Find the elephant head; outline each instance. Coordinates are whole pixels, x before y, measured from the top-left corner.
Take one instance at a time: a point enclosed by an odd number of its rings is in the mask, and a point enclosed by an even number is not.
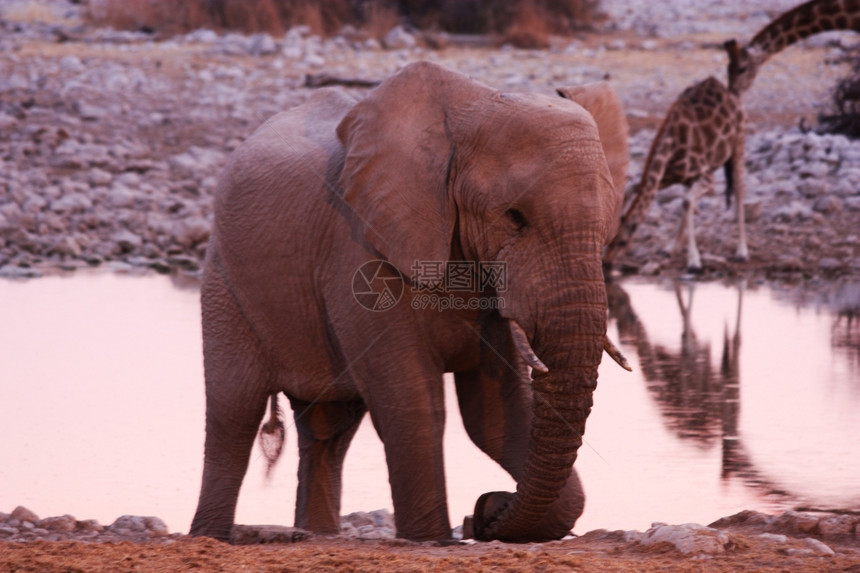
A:
[[[502,298],[501,315],[509,320],[514,338],[525,336],[534,353],[529,363],[546,365],[533,371],[533,420],[529,449],[516,494],[487,494],[478,505],[475,518],[477,536],[485,539],[524,540],[562,537],[574,523],[547,532],[537,525],[559,494],[570,474],[590,411],[605,339],[607,307],[601,260],[602,247],[614,236],[620,210],[626,160],[626,123],[617,99],[604,84],[572,91],[573,96],[595,110],[594,116],[580,104],[557,97],[503,93],[428,62],[406,66],[351,109],[336,129],[346,152],[340,182],[346,201],[364,223],[366,239],[407,277],[416,261],[462,260],[504,262],[507,272],[507,289],[493,294]]]

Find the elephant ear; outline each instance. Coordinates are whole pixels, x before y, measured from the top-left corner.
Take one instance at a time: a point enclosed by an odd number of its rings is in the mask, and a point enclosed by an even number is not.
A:
[[[449,112],[488,95],[492,90],[459,74],[427,62],[420,62],[406,67],[384,82],[348,112],[337,128],[337,134],[346,152],[340,183],[346,201],[364,222],[366,239],[405,275],[410,277],[415,261],[447,261],[450,256],[457,211],[448,189],[448,177],[455,150],[447,121]]]
[[[557,92],[560,96],[574,101],[586,109],[596,121],[601,142],[616,192],[615,222],[620,222],[620,215],[626,183],[629,159],[629,127],[622,104],[615,91],[605,82],[596,82],[579,86],[557,88]],[[610,229],[609,239],[615,234],[615,229]]]

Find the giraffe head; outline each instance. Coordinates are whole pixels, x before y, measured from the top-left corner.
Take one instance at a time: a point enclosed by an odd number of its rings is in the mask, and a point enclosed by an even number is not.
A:
[[[757,51],[753,48],[747,46],[741,47],[736,40],[732,39],[724,43],[724,47],[729,55],[728,76],[728,87],[731,92],[738,95],[746,91],[752,84],[760,67],[760,63]]]
[[[615,257],[627,250],[628,245],[637,228],[639,221],[644,218],[644,209],[648,207],[651,203],[640,201],[638,193],[639,185],[635,185],[629,196],[625,198],[625,206],[622,213],[619,226],[616,234],[612,241],[608,244],[604,252],[604,268],[611,268],[614,261]]]

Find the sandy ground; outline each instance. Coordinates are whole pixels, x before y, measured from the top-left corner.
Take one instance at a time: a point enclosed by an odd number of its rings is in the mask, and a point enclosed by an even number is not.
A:
[[[592,533],[574,540],[528,545],[509,545],[498,543],[448,546],[412,544],[399,541],[360,541],[340,539],[317,539],[290,545],[233,546],[209,539],[183,539],[169,544],[128,542],[97,544],[81,542],[0,543],[0,571],[70,572],[75,571],[100,572],[130,571],[157,572],[193,570],[208,571],[483,571],[544,571],[733,572],[742,571],[785,572],[860,571],[860,554],[838,554],[834,556],[790,556],[790,549],[800,542],[778,546],[740,535],[733,537],[734,549],[720,556],[684,556],[670,547],[658,546],[644,549],[639,545],[606,538],[601,533]]]

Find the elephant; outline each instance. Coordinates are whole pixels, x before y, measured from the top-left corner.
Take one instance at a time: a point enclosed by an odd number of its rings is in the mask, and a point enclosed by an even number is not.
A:
[[[258,428],[275,395],[285,394],[293,411],[299,451],[295,526],[323,534],[339,533],[343,459],[353,435],[367,411],[384,447],[398,537],[414,540],[451,540],[443,461],[444,373],[453,373],[460,412],[469,438],[517,481],[516,492],[490,492],[478,498],[474,518],[475,538],[524,542],[557,539],[567,534],[583,511],[585,494],[573,466],[591,407],[602,353],[615,351],[606,338],[607,300],[600,254],[618,225],[627,165],[627,123],[616,93],[604,82],[564,91],[576,101],[542,94],[504,93],[433,63],[419,62],[403,67],[359,101],[336,88],[321,88],[304,104],[270,118],[232,152],[219,183],[201,287],[206,413],[202,486],[190,534],[229,539],[238,495]]]

